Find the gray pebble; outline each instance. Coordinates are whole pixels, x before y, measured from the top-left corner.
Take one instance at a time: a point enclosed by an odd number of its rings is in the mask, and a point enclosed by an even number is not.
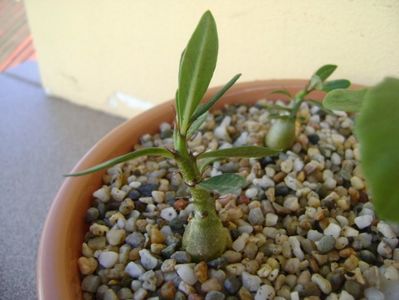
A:
[[[205,298],[205,300],[223,300],[225,299],[225,295],[221,292],[217,291],[210,291],[212,292],[208,292]]]
[[[316,242],[317,249],[318,249],[320,253],[324,254],[327,253],[333,249],[335,249],[334,248],[336,241],[334,237],[333,236],[325,235],[327,236],[323,236],[320,240]]]
[[[263,223],[265,219],[263,214],[261,208],[257,207],[250,210],[248,216],[248,221],[253,225],[259,225]]]
[[[232,295],[236,294],[240,288],[241,288],[242,284],[241,280],[237,277],[233,276],[230,276],[226,278],[224,282],[224,287],[227,292]]]
[[[126,242],[127,243],[134,248],[140,248],[144,246],[145,239],[144,235],[140,232],[134,231],[136,232],[134,232],[127,236],[125,240]]]
[[[139,254],[141,259],[141,263],[144,267],[145,269],[150,270],[155,269],[158,264],[158,259],[151,254],[147,249],[143,249],[139,251]]]
[[[255,292],[259,289],[261,282],[261,280],[258,276],[252,275],[246,272],[243,272],[242,275],[242,280],[243,286],[251,292]]]
[[[191,256],[185,251],[177,251],[171,255],[170,258],[175,260],[178,264],[187,263],[191,262]]]
[[[88,292],[95,293],[97,289],[100,285],[101,284],[101,280],[99,276],[93,275],[89,275],[83,278],[81,285],[82,290]]]

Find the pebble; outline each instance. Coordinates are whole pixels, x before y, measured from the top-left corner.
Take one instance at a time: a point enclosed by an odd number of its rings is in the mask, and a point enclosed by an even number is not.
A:
[[[131,276],[133,278],[139,278],[145,271],[145,269],[141,265],[134,262],[129,262],[125,268],[125,272]]]
[[[288,273],[290,274],[294,274],[298,272],[300,268],[300,261],[299,259],[295,257],[296,258],[289,258],[286,262],[284,266],[284,270]]]
[[[151,243],[156,244],[160,244],[164,243],[165,239],[165,238],[162,233],[158,228],[152,226],[150,235],[151,237]]]
[[[145,289],[141,288],[139,288],[134,294],[134,298],[132,299],[137,300],[144,300],[146,297],[148,293]]]
[[[263,223],[265,219],[261,209],[260,207],[257,207],[250,210],[248,216],[248,221],[253,225],[259,225]]]
[[[323,293],[328,295],[331,292],[332,288],[331,283],[326,279],[319,274],[316,273],[312,275],[311,279],[320,289]]]
[[[142,287],[147,290],[151,291],[155,291],[156,289],[157,278],[155,272],[152,270],[150,270],[140,275],[139,280],[143,282]]]
[[[251,199],[253,199],[257,196],[258,192],[258,189],[254,187],[252,188],[250,188],[245,191],[245,196]]]
[[[93,193],[93,197],[100,200],[102,202],[108,202],[111,198],[110,190],[109,186],[105,186],[105,185],[100,188]]]
[[[297,197],[291,196],[287,196],[284,201],[284,202],[283,206],[288,209],[294,212],[296,212],[300,207],[299,202]]]
[[[369,215],[363,215],[355,218],[354,221],[356,225],[359,229],[363,229],[368,227],[372,224],[373,218],[373,216]]]
[[[175,260],[178,264],[188,263],[191,262],[191,256],[185,251],[177,251],[171,255],[170,258]]]
[[[121,300],[126,300],[131,299],[133,298],[133,294],[131,290],[128,288],[122,288],[118,291],[118,295],[117,295],[119,298]],[[117,299],[119,299],[117,298],[115,298]]]
[[[266,226],[273,226],[277,224],[278,220],[278,215],[277,215],[273,213],[267,213],[266,216],[266,222]]]
[[[195,275],[200,283],[204,283],[208,278],[208,264],[203,261],[199,263],[194,267],[194,271]]]
[[[177,217],[177,213],[175,209],[172,207],[169,207],[162,209],[160,215],[162,218],[168,221],[171,221]],[[173,226],[171,225],[170,225],[171,227]],[[172,229],[173,231],[173,228]]]
[[[333,236],[327,235],[325,236],[323,236],[320,240],[316,242],[317,249],[318,249],[320,253],[324,254],[327,253],[333,249],[334,249],[336,242],[335,238]]]
[[[254,275],[252,275],[246,272],[242,272],[242,280],[243,286],[251,292],[256,292],[259,288],[262,281],[261,280],[258,276]]]
[[[365,288],[364,294],[366,298],[366,299],[371,300],[384,300],[385,298],[384,294],[379,290],[375,287],[370,287],[366,289]]]
[[[126,233],[125,234],[125,230],[121,229],[114,229],[114,228],[112,229],[106,233],[106,236],[107,240],[110,245],[115,246],[119,245],[124,241]]]
[[[385,237],[391,239],[396,238],[396,235],[392,229],[391,226],[386,223],[382,221],[380,221],[377,225],[377,230]]]
[[[93,275],[88,275],[83,278],[81,285],[82,290],[86,292],[95,293],[100,285],[101,284],[101,280],[99,276]]]
[[[241,281],[238,277],[234,276],[229,276],[225,279],[224,283],[224,287],[227,292],[231,295],[232,295],[236,294],[241,287],[242,286],[242,282]]]
[[[102,266],[105,268],[110,268],[114,266],[118,259],[118,253],[116,253],[112,251],[103,251],[105,252],[101,252],[98,259],[101,266]]]
[[[270,285],[262,285],[257,291],[254,298],[256,300],[270,300],[274,299],[275,295],[275,291],[273,287]]]
[[[98,264],[96,259],[91,257],[87,258],[85,257],[81,257],[78,259],[78,263],[79,269],[82,275],[88,275],[93,273],[97,268]]]
[[[221,291],[222,289],[222,287],[218,280],[215,278],[210,278],[201,284],[201,290],[206,293],[212,291]]]
[[[197,281],[197,278],[193,269],[193,265],[191,264],[179,264],[181,265],[176,265],[175,268],[177,273],[183,281],[190,285],[194,285]]]
[[[227,250],[223,255],[223,257],[225,257],[228,263],[233,263],[240,262],[242,257],[242,254],[238,252],[231,250]]]
[[[126,197],[127,194],[128,193],[115,187],[113,187],[111,191],[111,195],[114,200],[120,202]]]
[[[164,260],[161,266],[161,271],[165,273],[169,272],[173,272],[175,270],[176,260],[174,259],[168,259]]]
[[[333,236],[334,238],[338,238],[341,232],[341,227],[338,225],[334,223],[330,223],[324,230],[324,234],[327,235]]]
[[[356,176],[354,176],[350,179],[352,187],[358,190],[361,190],[365,188],[363,180]]]
[[[243,233],[233,242],[232,247],[235,251],[240,252],[244,249],[245,246],[247,241],[249,238],[249,234],[247,233]]]
[[[205,296],[205,300],[223,300],[225,299],[225,295],[221,292],[217,291],[212,291],[206,294],[208,295]]]
[[[140,232],[134,231],[136,232],[134,232],[127,236],[125,240],[126,242],[127,243],[134,248],[139,248],[144,246],[145,239],[144,235]]]
[[[139,251],[140,259],[142,265],[145,269],[150,270],[155,269],[158,264],[158,259],[151,254],[147,249],[143,249]]]
[[[175,284],[171,281],[167,281],[169,282],[164,283],[161,288],[160,291],[160,295],[163,299],[168,300],[173,300],[175,297],[176,293],[176,289]]]

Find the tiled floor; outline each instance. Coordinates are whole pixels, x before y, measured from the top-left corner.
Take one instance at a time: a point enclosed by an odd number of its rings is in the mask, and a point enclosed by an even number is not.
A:
[[[0,75],[0,165],[2,169],[0,180],[0,283],[0,300],[36,299],[35,274],[37,248],[42,227],[50,204],[62,182],[62,174],[71,169],[78,160],[98,139],[124,120],[59,100],[47,97],[41,87],[36,64],[32,62],[27,62]]]

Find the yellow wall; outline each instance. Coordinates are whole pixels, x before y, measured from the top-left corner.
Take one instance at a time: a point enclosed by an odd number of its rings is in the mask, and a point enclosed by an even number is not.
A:
[[[214,13],[218,27],[220,44],[218,64],[212,85],[224,84],[234,73],[243,72],[242,81],[273,78],[306,78],[319,66],[326,63],[339,64],[336,77],[346,77],[357,83],[372,84],[389,75],[399,76],[399,0],[329,0],[325,1],[315,0],[290,1],[268,0],[227,0],[187,1],[167,0],[163,1],[113,0],[25,0],[28,17],[36,46],[43,83],[49,93],[78,103],[125,116],[130,116],[151,105],[173,97],[176,89],[179,56],[202,13],[208,8]]]

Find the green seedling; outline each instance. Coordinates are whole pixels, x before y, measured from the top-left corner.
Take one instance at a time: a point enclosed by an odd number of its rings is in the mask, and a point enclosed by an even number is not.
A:
[[[155,147],[142,149],[123,155],[81,172],[67,175],[68,176],[81,176],[133,159],[144,156],[161,156],[167,159],[175,160],[181,175],[191,194],[195,211],[185,230],[183,238],[183,248],[196,260],[208,260],[220,256],[225,250],[231,240],[230,233],[223,225],[215,209],[215,200],[213,193],[223,194],[236,192],[246,185],[245,179],[237,174],[226,174],[213,177],[207,179],[203,176],[205,168],[214,161],[233,157],[248,158],[257,158],[277,154],[278,150],[256,146],[246,146],[205,152],[194,156],[187,144],[188,140],[199,128],[206,119],[208,112],[213,106],[238,79],[240,74],[236,75],[207,102],[201,105],[201,102],[212,78],[217,59],[218,47],[218,39],[216,25],[212,15],[208,10],[200,20],[186,47],[181,56],[178,80],[178,88],[176,94],[176,117],[173,136],[174,148],[168,149]]]
[[[350,84],[349,80],[343,79],[328,81],[327,80],[338,66],[334,65],[324,65],[315,72],[311,77],[307,85],[294,96],[287,90],[276,90],[271,94],[279,94],[289,98],[291,106],[287,107],[278,105],[271,105],[267,107],[273,112],[270,117],[276,120],[274,120],[265,138],[265,142],[268,147],[285,150],[289,149],[294,143],[296,136],[296,125],[298,112],[301,105],[304,101],[317,106],[329,113],[331,113],[331,111],[323,107],[320,102],[308,98],[313,91],[322,91],[328,93],[334,90],[338,89],[342,90],[348,88]]]
[[[381,83],[373,87],[356,90],[337,89],[328,94],[323,101],[323,106],[329,109],[356,113],[355,132],[360,144],[361,167],[368,186],[371,192],[376,210],[379,217],[388,220],[399,222],[399,186],[398,182],[399,168],[399,140],[398,136],[399,106],[399,79],[391,78],[387,78]]]

